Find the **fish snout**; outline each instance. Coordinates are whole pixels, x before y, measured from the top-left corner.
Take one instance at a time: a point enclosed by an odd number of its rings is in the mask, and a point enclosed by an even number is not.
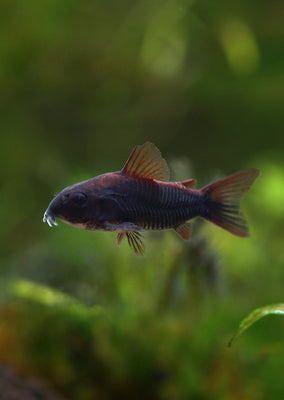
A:
[[[55,219],[55,217],[50,208],[50,205],[47,210],[45,212],[43,218],[43,222],[47,222],[50,227],[57,226],[58,224]]]

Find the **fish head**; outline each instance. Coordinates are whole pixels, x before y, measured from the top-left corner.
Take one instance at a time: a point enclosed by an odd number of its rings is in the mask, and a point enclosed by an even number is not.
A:
[[[123,218],[122,211],[119,202],[118,197],[126,196],[125,188],[118,190],[116,185],[121,186],[122,179],[119,173],[108,173],[90,179],[86,181],[75,184],[64,189],[53,198],[44,214],[43,221],[48,223],[50,227],[58,225],[55,218],[60,218],[63,222],[82,229],[94,230],[98,229],[102,230],[102,226],[105,221],[116,223],[120,222]]]
[[[60,193],[56,194],[54,198],[50,203],[47,209],[44,214],[43,222],[47,222],[50,227],[58,225],[55,218],[59,218],[64,222],[84,229],[87,221],[89,217],[89,211],[91,204],[94,204],[94,198],[96,197],[94,193],[91,193],[86,184],[79,184],[63,189]]]

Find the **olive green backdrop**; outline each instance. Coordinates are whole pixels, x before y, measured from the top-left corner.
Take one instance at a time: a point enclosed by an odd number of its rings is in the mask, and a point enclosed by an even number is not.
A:
[[[14,1],[2,0],[0,6],[0,159],[1,167],[0,226],[1,244],[0,277],[1,286],[0,359],[18,372],[43,380],[68,399],[84,400],[121,398],[130,399],[235,399],[258,400],[283,398],[283,320],[281,316],[264,319],[255,325],[229,349],[227,344],[242,318],[256,307],[283,301],[284,179],[284,107],[283,6],[281,1],[240,1],[236,2],[200,0],[134,1],[127,0],[83,1],[70,0]],[[61,223],[53,229],[42,223],[43,213],[54,194],[66,186],[102,173],[121,169],[134,145],[148,141],[156,144],[170,164],[173,179],[197,178],[199,187],[215,179],[248,167],[260,168],[261,174],[242,204],[251,226],[251,239],[242,240],[207,223],[196,222],[191,243],[185,243],[172,232],[147,234],[147,252],[145,257],[137,258],[124,243],[120,249],[116,248],[114,233],[81,231]]]

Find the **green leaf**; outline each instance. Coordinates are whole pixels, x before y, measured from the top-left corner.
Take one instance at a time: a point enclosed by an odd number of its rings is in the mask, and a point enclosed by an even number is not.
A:
[[[15,279],[17,280],[12,280],[8,286],[8,290],[13,296],[29,301],[49,307],[59,307],[64,308],[65,311],[78,312],[88,314],[94,314],[103,312],[103,308],[97,305],[92,307],[88,307],[81,303],[73,297],[67,294],[53,288],[51,288],[45,285],[33,282],[23,279]]]
[[[284,315],[284,303],[279,303],[277,304],[270,305],[260,308],[256,309],[249,314],[246,318],[242,320],[239,326],[239,328],[235,335],[232,337],[228,345],[231,346],[236,339],[237,338],[246,330],[253,324],[261,318],[267,315],[274,314],[280,314]]]
[[[33,282],[23,279],[18,279],[12,281],[9,286],[10,292],[14,295],[21,298],[34,301],[48,306],[63,305],[69,305],[73,304],[78,303],[75,299],[70,296],[55,289],[53,289],[45,285]]]

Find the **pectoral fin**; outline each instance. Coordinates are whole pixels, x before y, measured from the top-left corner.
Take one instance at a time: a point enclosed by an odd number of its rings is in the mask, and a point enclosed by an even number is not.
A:
[[[123,242],[126,237],[126,233],[124,232],[119,232],[117,235],[117,237],[116,242],[118,247],[120,247],[121,243]]]
[[[126,234],[129,246],[133,249],[136,255],[143,255],[143,254],[145,250],[145,245],[142,239],[142,235],[138,232],[134,232],[126,232]]]
[[[134,251],[136,255],[143,255],[143,254],[145,250],[145,245],[143,241],[142,236],[139,232],[133,231],[134,232],[130,231],[131,232],[119,232],[117,235],[116,243],[119,248],[121,244],[126,237],[129,245]]]

